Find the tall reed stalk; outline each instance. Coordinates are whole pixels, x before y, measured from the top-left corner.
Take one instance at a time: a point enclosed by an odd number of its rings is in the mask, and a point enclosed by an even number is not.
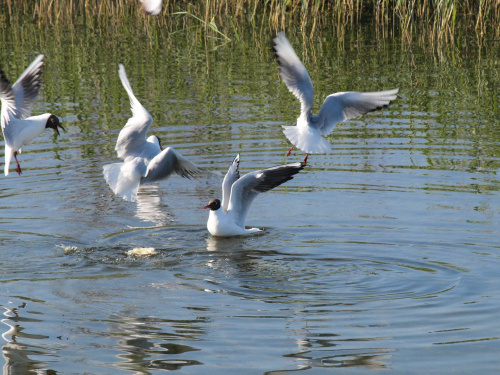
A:
[[[202,26],[209,35],[221,37],[229,40],[236,36],[238,26],[249,24],[255,26],[258,21],[273,29],[281,29],[293,25],[312,35],[321,23],[328,21],[333,23],[338,34],[342,33],[345,26],[349,24],[358,24],[368,17],[372,18],[380,28],[394,28],[409,39],[416,33],[422,33],[422,30],[433,39],[441,41],[453,41],[456,33],[464,28],[473,29],[479,36],[493,39],[500,37],[500,0],[207,0],[203,1],[189,0],[164,0],[163,11],[158,17],[149,17],[141,13],[139,0],[0,0],[0,25],[29,20],[40,24],[55,25],[66,25],[91,24],[95,26],[106,26],[114,23],[119,24],[126,18],[133,16],[137,17],[146,29],[154,23],[171,31],[173,27],[197,27]]]

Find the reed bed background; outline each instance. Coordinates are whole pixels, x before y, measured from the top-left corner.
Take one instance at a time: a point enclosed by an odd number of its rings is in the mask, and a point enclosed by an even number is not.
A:
[[[398,34],[410,40],[415,36],[438,42],[454,42],[459,33],[474,31],[478,38],[493,40],[500,37],[500,0],[280,0],[208,0],[204,1],[164,0],[162,14],[152,18],[141,13],[139,0],[0,0],[0,23],[5,26],[11,23],[30,21],[42,25],[82,25],[94,27],[106,26],[128,22],[131,16],[136,16],[138,25],[147,29],[153,26],[160,26],[171,32],[194,28],[203,28],[209,37],[230,40],[239,40],[239,28],[250,26],[256,27],[269,27],[273,29],[285,29],[290,26],[299,27],[304,35],[312,37],[318,28],[325,24],[332,25],[332,29],[339,37],[346,26],[370,22],[375,24],[377,28],[384,36]]]

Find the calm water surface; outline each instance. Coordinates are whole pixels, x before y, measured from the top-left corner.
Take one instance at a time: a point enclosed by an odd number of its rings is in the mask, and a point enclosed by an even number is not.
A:
[[[280,126],[294,124],[300,105],[280,81],[271,48],[272,31],[241,36],[240,43],[206,43],[197,33],[168,35],[133,31],[41,30],[1,28],[0,65],[13,81],[39,52],[47,55],[43,89],[32,113],[57,113],[68,131],[57,138],[48,130],[19,155],[23,176],[0,177],[0,295],[3,366],[4,374],[154,374],[173,369],[186,374],[283,373],[298,371],[313,373],[371,373],[377,370],[399,374],[495,373],[499,369],[500,249],[500,102],[499,43],[492,40],[479,48],[473,38],[437,51],[401,45],[399,40],[378,40],[366,29],[340,44],[327,31],[304,44],[298,33],[287,33],[308,68],[316,89],[316,111],[326,95],[338,91],[400,88],[399,99],[386,109],[339,125],[329,138],[334,147],[329,155],[311,155],[309,167],[285,185],[259,197],[249,212],[247,225],[265,228],[259,235],[226,239],[212,238],[205,228],[208,213],[201,208],[220,193],[222,178],[235,155],[240,152],[242,173],[283,163],[288,145]],[[137,97],[155,118],[151,132],[206,170],[195,182],[177,177],[142,190],[137,204],[115,198],[102,177],[102,165],[118,160],[113,149],[118,134],[130,115],[129,101],[117,75],[118,63],[123,62]],[[136,258],[127,252],[137,247],[155,248],[156,255]],[[296,150],[288,160],[299,161],[304,155]]]

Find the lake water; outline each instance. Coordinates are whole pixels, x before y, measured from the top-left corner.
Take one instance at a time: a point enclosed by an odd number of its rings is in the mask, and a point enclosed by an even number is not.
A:
[[[126,25],[110,30],[1,27],[0,63],[13,82],[38,53],[45,53],[44,85],[32,113],[51,112],[59,116],[67,131],[56,138],[51,130],[44,133],[18,155],[24,173],[0,177],[0,304],[3,314],[0,327],[4,374],[159,374],[171,369],[186,374],[283,374],[287,372],[361,374],[382,371],[397,374],[496,373],[500,367],[500,229],[500,42],[487,40],[479,47],[474,36],[466,36],[454,45],[438,48],[404,44],[398,39],[377,39],[368,27],[347,35],[342,44],[326,29],[305,42],[296,30],[286,30],[290,40],[305,63],[315,86],[315,112],[329,93],[351,90],[372,91],[400,87],[398,99],[388,108],[339,125],[327,139],[334,145],[330,154],[310,156],[308,166],[291,181],[254,201],[246,225],[265,229],[257,235],[224,239],[210,237],[206,229],[208,199],[221,196],[221,181],[235,155],[240,152],[242,173],[304,159],[298,149],[286,160],[284,156],[289,146],[280,126],[294,124],[300,105],[280,80],[270,45],[276,31],[265,30],[242,32],[239,42],[206,41],[201,30],[171,34],[155,29],[150,34]],[[117,135],[130,116],[129,101],[116,73],[122,61],[137,97],[156,119],[150,131],[206,171],[197,181],[175,177],[141,191],[137,204],[115,198],[102,177],[102,165],[118,161],[114,149]],[[133,257],[127,252],[137,247],[154,248],[157,253],[150,257]]]

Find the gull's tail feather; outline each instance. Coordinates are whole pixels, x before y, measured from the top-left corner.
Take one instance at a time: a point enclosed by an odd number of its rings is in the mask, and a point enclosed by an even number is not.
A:
[[[137,198],[137,194],[140,183],[140,175],[134,175],[129,168],[124,168],[125,163],[114,163],[112,164],[108,164],[103,167],[103,174],[106,181],[114,193],[120,196],[125,200],[135,202]]]
[[[295,126],[283,126],[283,131],[288,140],[297,148],[307,153],[320,153],[318,154],[328,153],[331,149],[331,144],[327,141],[317,132],[311,129]]]

